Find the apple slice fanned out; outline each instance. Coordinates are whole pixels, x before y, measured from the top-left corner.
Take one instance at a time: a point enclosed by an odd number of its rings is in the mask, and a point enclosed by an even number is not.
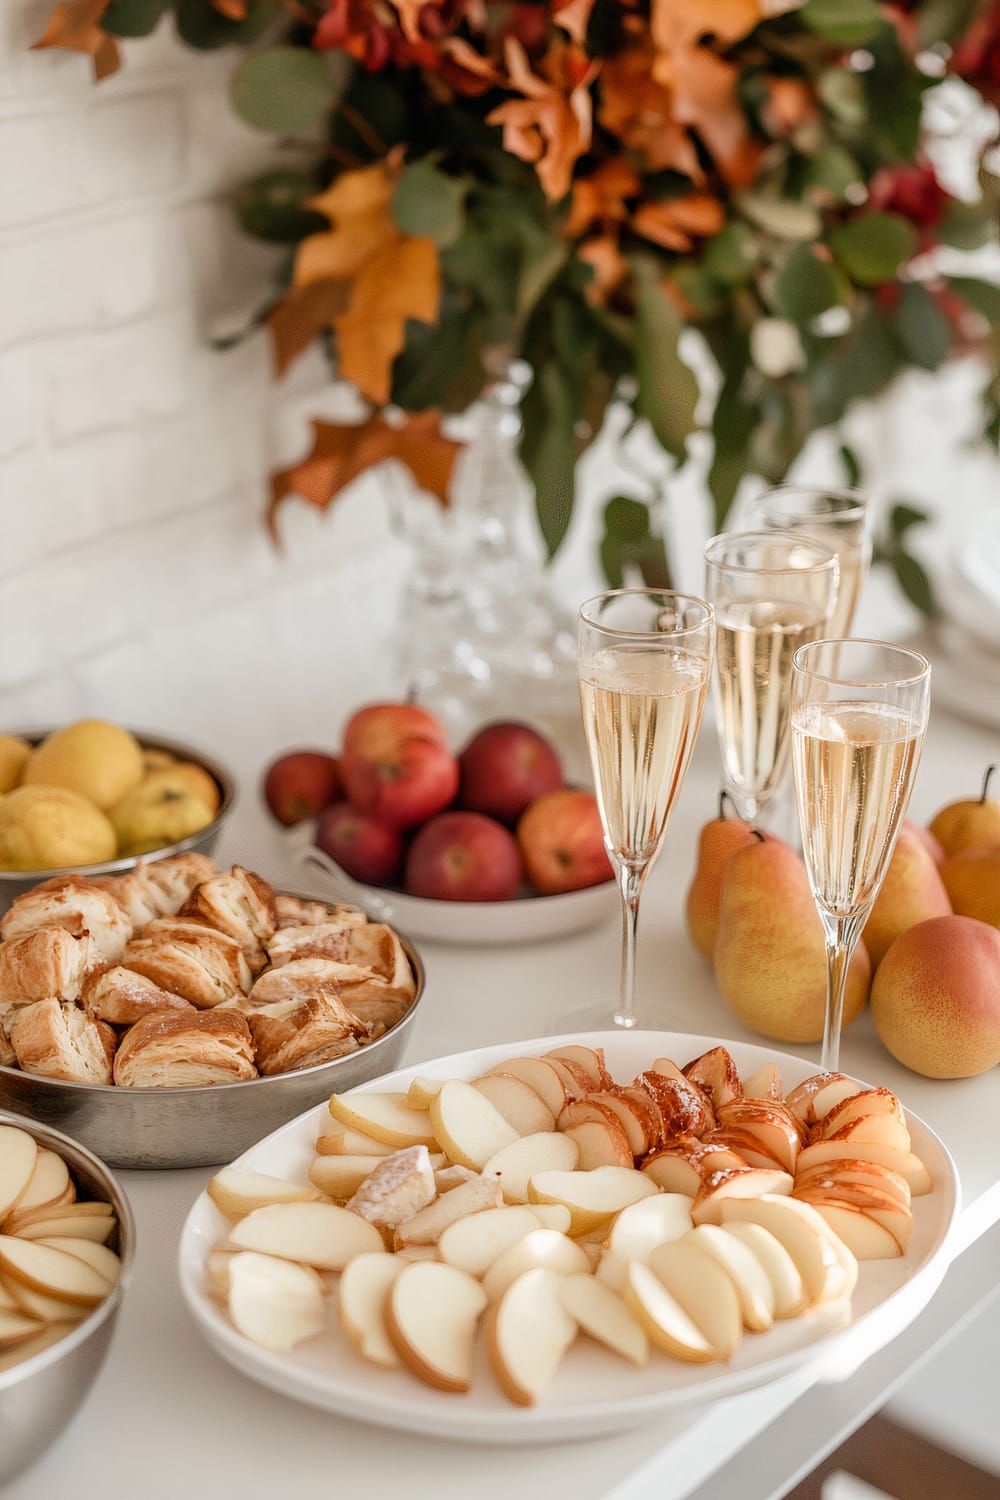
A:
[[[652,1069],[643,1072],[634,1082],[634,1086],[644,1088],[656,1102],[662,1123],[662,1139],[664,1144],[670,1145],[687,1136],[701,1137],[715,1126],[715,1117],[709,1099],[696,1084],[686,1078],[669,1059],[658,1059]]]
[[[691,1212],[692,1198],[682,1195],[664,1192],[638,1201],[627,1206],[616,1215],[606,1241],[607,1250],[624,1262],[636,1260],[646,1265],[652,1251],[660,1244],[683,1237],[692,1227]]]
[[[350,1261],[344,1269],[338,1288],[338,1312],[340,1323],[353,1346],[369,1361],[386,1368],[399,1368],[400,1360],[386,1332],[385,1307],[390,1288],[408,1263],[398,1256],[379,1254],[361,1254]]]
[[[354,1093],[345,1095],[331,1095],[328,1106],[331,1117],[341,1125],[396,1148],[422,1144],[433,1150],[439,1149],[429,1113],[406,1107],[403,1094]]]
[[[72,1215],[70,1210],[90,1205],[67,1204],[62,1207],[43,1211],[51,1217],[34,1218],[25,1224],[20,1218],[11,1221],[8,1227],[10,1232],[25,1241],[34,1241],[70,1237],[87,1239],[102,1245],[110,1236],[117,1225],[113,1213],[89,1215]]]
[[[121,1261],[118,1255],[106,1245],[85,1239],[70,1237],[62,1237],[52,1240],[44,1240],[39,1242],[82,1260],[89,1265],[107,1280],[110,1289],[117,1281],[121,1271]]]
[[[578,1147],[578,1166],[581,1171],[591,1171],[598,1168],[609,1167],[632,1169],[634,1160],[625,1132],[613,1114],[609,1119],[588,1121],[564,1127],[562,1132]]]
[[[589,1079],[593,1090],[603,1090],[612,1085],[613,1081],[607,1069],[604,1051],[577,1044],[566,1044],[545,1054],[546,1058],[570,1063],[583,1070]]]
[[[0,1269],[10,1281],[16,1281],[37,1292],[86,1307],[96,1306],[108,1294],[109,1284],[106,1278],[80,1259],[40,1242],[7,1236],[0,1236]]]
[[[583,1333],[629,1362],[640,1367],[649,1362],[649,1341],[645,1330],[616,1292],[590,1274],[577,1274],[563,1277],[559,1291],[563,1306]]]
[[[510,1074],[492,1073],[474,1081],[472,1086],[488,1100],[519,1136],[554,1131],[555,1117],[542,1098],[530,1085]]]
[[[740,1300],[728,1270],[704,1250],[692,1231],[687,1237],[658,1246],[650,1255],[649,1268],[691,1319],[711,1346],[716,1358],[728,1359],[740,1345],[743,1335],[743,1320]]]
[[[912,1214],[908,1207],[903,1207],[887,1193],[879,1188],[848,1182],[801,1189],[794,1195],[801,1201],[810,1203],[820,1210],[826,1204],[859,1209],[892,1234],[897,1243],[901,1254],[905,1254],[908,1247],[912,1226]]]
[[[839,1182],[877,1188],[889,1197],[893,1203],[901,1209],[909,1211],[911,1207],[911,1192],[905,1178],[899,1173],[878,1163],[864,1160],[841,1159],[826,1163],[817,1164],[806,1171],[797,1174],[792,1195],[801,1196],[801,1190],[827,1186],[835,1187]]]
[[[741,1221],[757,1224],[766,1229],[785,1247],[799,1271],[809,1302],[815,1302],[823,1296],[827,1285],[829,1266],[837,1260],[818,1212],[810,1205],[786,1196],[768,1194],[760,1197],[748,1199],[731,1198],[722,1205],[723,1225]]]
[[[75,1201],[75,1190],[66,1164],[58,1154],[45,1148],[38,1148],[32,1173],[23,1191],[16,1201],[15,1212],[22,1213],[28,1209],[50,1208]],[[0,1139],[0,1154],[3,1149],[2,1137]]]
[[[318,1192],[317,1196],[345,1203],[352,1197],[367,1177],[385,1157],[374,1156],[318,1155],[308,1170],[309,1181]]]
[[[531,1203],[527,1205],[537,1221],[539,1227],[552,1229],[562,1234],[569,1234],[572,1220],[569,1209],[564,1204],[548,1203]]]
[[[316,1154],[325,1155],[367,1156],[380,1157],[392,1154],[398,1147],[362,1134],[346,1127],[338,1127],[318,1135],[316,1142]]]
[[[445,1083],[430,1105],[430,1119],[441,1147],[453,1163],[480,1171],[488,1159],[505,1146],[519,1138],[518,1133],[503,1117],[488,1099],[469,1084],[456,1080],[451,1080]]]
[[[903,1253],[897,1240],[891,1231],[862,1209],[855,1205],[829,1200],[816,1205],[816,1210],[827,1224],[849,1249],[858,1261],[896,1258]]]
[[[0,1309],[0,1350],[5,1350],[10,1347],[24,1342],[43,1331],[44,1320],[23,1312]]]
[[[797,1164],[797,1173],[801,1175],[817,1167],[830,1166],[845,1160],[874,1162],[888,1168],[905,1178],[914,1197],[930,1193],[933,1185],[929,1172],[923,1163],[914,1153],[869,1142],[856,1142],[835,1139],[815,1142],[801,1151]]]
[[[502,1391],[515,1404],[525,1406],[534,1404],[550,1383],[576,1336],[578,1326],[561,1301],[562,1277],[553,1272],[539,1268],[525,1272],[507,1288],[487,1323],[487,1348],[494,1375]]]
[[[245,1171],[230,1166],[222,1169],[208,1183],[206,1191],[224,1217],[233,1223],[255,1209],[275,1202],[316,1201],[322,1196],[313,1186],[294,1184],[273,1176]]]
[[[19,1127],[3,1125],[0,1129],[0,1219],[4,1218],[17,1203],[29,1185],[36,1166],[38,1148],[33,1137]]]
[[[560,1203],[570,1210],[571,1220],[570,1233],[580,1235],[605,1225],[613,1215],[633,1202],[657,1194],[657,1186],[649,1177],[631,1168],[603,1166],[589,1171],[548,1171],[537,1174],[529,1181],[529,1202],[534,1203]]]
[[[240,1221],[231,1231],[229,1243],[240,1249],[251,1250],[310,1266],[318,1270],[341,1270],[356,1254],[385,1252],[382,1237],[377,1228],[359,1215],[337,1205],[326,1203],[291,1203],[271,1205],[255,1210]]]
[[[719,1226],[703,1223],[691,1231],[691,1241],[719,1265],[729,1276],[738,1297],[743,1324],[749,1331],[765,1331],[772,1326],[776,1313],[776,1301],[773,1285],[762,1263],[751,1247]]]
[[[395,1245],[397,1249],[416,1244],[434,1245],[450,1224],[469,1215],[500,1206],[502,1202],[501,1184],[498,1178],[491,1178],[484,1174],[470,1179],[444,1194],[398,1225],[395,1232]]]
[[[498,1301],[510,1285],[529,1270],[544,1269],[563,1275],[582,1274],[590,1276],[589,1258],[584,1248],[565,1235],[549,1229],[537,1228],[511,1245],[489,1266],[482,1279],[483,1287],[491,1303]]]
[[[69,1325],[62,1323],[54,1323],[46,1326],[38,1333],[29,1338],[15,1342],[4,1349],[0,1350],[0,1372],[22,1363],[28,1360],[65,1337],[69,1331]]]
[[[734,1127],[719,1127],[707,1133],[704,1138],[705,1144],[712,1144],[731,1151],[751,1167],[787,1171],[786,1159],[773,1151],[757,1136],[742,1128]]]
[[[628,1262],[623,1300],[653,1344],[672,1357],[691,1363],[708,1363],[717,1358],[714,1349],[698,1327],[650,1268],[637,1262]]]
[[[724,1233],[738,1240],[752,1252],[770,1281],[774,1298],[774,1317],[780,1319],[796,1317],[806,1310],[810,1301],[797,1266],[782,1243],[772,1234],[758,1224],[747,1222],[729,1222],[722,1226]]]
[[[406,1094],[403,1098],[403,1102],[406,1108],[426,1112],[429,1108],[430,1103],[440,1090],[443,1085],[444,1080],[429,1079],[418,1076],[410,1084]]]
[[[551,1061],[534,1057],[518,1057],[499,1063],[489,1071],[494,1074],[503,1073],[519,1078],[530,1086],[543,1100],[555,1119],[569,1098],[562,1078]]]
[[[703,1182],[692,1207],[692,1218],[695,1224],[703,1223],[720,1224],[725,1221],[724,1206],[732,1200],[754,1200],[765,1194],[783,1195],[791,1192],[794,1180],[791,1175],[777,1168],[747,1168],[708,1173]]]
[[[696,1083],[707,1096],[717,1114],[721,1107],[742,1097],[743,1089],[736,1066],[728,1050],[723,1046],[719,1045],[702,1054],[682,1068],[685,1077]]]
[[[483,1166],[483,1177],[494,1177],[498,1179],[504,1200],[509,1203],[527,1203],[529,1179],[537,1173],[550,1170],[573,1171],[579,1162],[580,1148],[576,1141],[568,1135],[557,1132],[544,1132],[524,1136],[504,1147],[489,1159]]]
[[[873,1088],[850,1095],[827,1112],[817,1124],[816,1139],[829,1139],[850,1122],[864,1117],[883,1113],[892,1115],[905,1127],[905,1118],[899,1100],[893,1092],[886,1088]]]
[[[748,1165],[744,1158],[729,1148],[718,1144],[708,1145],[696,1142],[662,1149],[645,1158],[641,1170],[666,1192],[680,1193],[694,1198],[698,1193],[710,1172],[743,1169]]]
[[[425,1383],[443,1392],[467,1392],[471,1378],[476,1329],[486,1305],[486,1295],[476,1279],[451,1265],[430,1261],[409,1262],[389,1286],[385,1302],[385,1327],[390,1343],[403,1363]]]
[[[307,1266],[249,1251],[233,1256],[229,1268],[228,1308],[231,1320],[239,1332],[256,1344],[276,1352],[286,1352],[322,1331],[325,1320],[325,1303],[323,1283],[315,1271]]]
[[[742,1081],[743,1096],[750,1099],[761,1099],[773,1102],[781,1102],[783,1098],[783,1087],[780,1071],[776,1063],[772,1061],[766,1063]]]
[[[39,1324],[58,1322],[74,1322],[89,1314],[90,1306],[71,1303],[63,1299],[38,1292],[27,1286],[18,1284],[11,1279],[10,1287],[14,1289],[20,1312],[26,1316],[38,1320]],[[110,1291],[110,1284],[106,1289]]]
[[[584,1098],[594,1089],[589,1072],[576,1063],[564,1058],[549,1054],[544,1060],[554,1069],[564,1086],[567,1102]]]
[[[784,1103],[795,1116],[806,1126],[812,1126],[840,1101],[858,1092],[858,1084],[838,1072],[820,1072],[804,1080],[785,1096]]]
[[[908,1128],[904,1122],[891,1113],[883,1112],[857,1117],[845,1124],[828,1139],[840,1142],[848,1142],[857,1147],[870,1144],[893,1148],[905,1152],[910,1152],[910,1140]]]
[[[528,1206],[511,1206],[485,1210],[455,1221],[442,1232],[437,1243],[438,1256],[444,1262],[474,1277],[482,1276],[505,1250],[528,1234],[538,1229],[541,1224]]]

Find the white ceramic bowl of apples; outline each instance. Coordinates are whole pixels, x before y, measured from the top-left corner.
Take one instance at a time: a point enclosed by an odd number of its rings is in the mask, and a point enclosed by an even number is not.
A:
[[[340,756],[305,749],[280,756],[265,773],[262,792],[273,817],[288,829],[284,836],[296,864],[319,896],[356,903],[415,938],[454,944],[479,945],[521,944],[575,933],[607,919],[617,911],[618,898],[595,799],[590,791],[566,786],[557,750],[528,725],[506,722],[483,727],[457,755],[448,748],[443,724],[417,704],[385,703],[361,707],[346,724]]]

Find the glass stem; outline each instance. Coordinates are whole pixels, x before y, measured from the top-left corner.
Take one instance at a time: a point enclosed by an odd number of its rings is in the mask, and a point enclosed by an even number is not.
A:
[[[646,873],[646,867],[636,870],[620,862],[618,866],[618,877],[622,900],[623,929],[619,1007],[614,1016],[615,1025],[624,1029],[633,1029],[637,1023],[635,1004],[637,939],[639,904]]]
[[[823,1071],[837,1071],[839,1064],[839,1053],[845,994],[850,962],[864,922],[865,913],[842,917],[836,917],[823,914],[823,923],[826,939],[827,973],[827,992],[824,1031],[820,1064]]]

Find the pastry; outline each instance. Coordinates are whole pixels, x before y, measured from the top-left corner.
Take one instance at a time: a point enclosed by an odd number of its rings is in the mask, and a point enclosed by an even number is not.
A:
[[[275,1003],[248,1015],[258,1069],[262,1075],[269,1076],[328,1062],[358,1047],[358,1037],[364,1035],[364,1028],[339,1002],[323,994],[306,999],[291,999]]]
[[[196,923],[162,918],[150,923],[142,936],[131,941],[122,955],[122,964],[165,990],[182,997],[199,1009],[209,1009],[250,989],[252,977],[239,943],[225,934]]]
[[[312,957],[343,961],[347,959],[350,949],[350,932],[360,930],[335,921],[331,921],[318,924],[279,928],[267,943],[267,950],[272,966],[278,967],[293,959]]]
[[[83,986],[82,1002],[88,1014],[95,1018],[117,1026],[131,1026],[153,1012],[166,1010],[190,1013],[196,1009],[189,1001],[162,988],[146,977],[122,965],[117,966],[89,975]]]
[[[207,856],[192,852],[147,863],[139,862],[134,869],[122,875],[103,877],[93,883],[111,893],[128,914],[132,922],[133,935],[138,935],[151,919],[176,913],[195,887],[215,873],[215,863]]]
[[[82,983],[91,959],[91,945],[89,936],[75,936],[60,927],[38,929],[0,944],[0,1013],[5,1002],[35,1001],[55,996],[66,999],[75,999],[80,995]]]
[[[251,1035],[246,1019],[234,1010],[213,1010],[200,1013],[158,1012],[146,1016],[127,1032],[115,1057],[114,1080],[118,1086],[139,1088],[196,1087],[250,1080],[258,1075],[253,1059]]]
[[[78,938],[89,932],[95,960],[104,963],[118,962],[131,935],[131,922],[123,909],[111,894],[91,881],[79,876],[60,876],[45,881],[15,899],[0,924],[0,936],[5,941],[39,929],[60,928]]]
[[[277,919],[273,889],[256,874],[234,864],[228,874],[217,875],[198,885],[181,908],[180,916],[192,918],[233,937],[239,942],[252,969],[260,970],[268,959],[263,945],[274,933]]]
[[[90,1017],[74,1003],[49,998],[25,1007],[14,1017],[10,1030],[10,1038],[20,1068],[27,1073],[70,1082],[106,1085],[112,1083],[112,1067],[117,1039],[111,1026]]]
[[[334,971],[343,969],[344,965],[322,958],[311,957],[292,959],[277,968],[270,968],[258,977],[249,993],[248,1009],[260,1009],[267,1005],[290,999],[303,999],[315,995],[324,995],[339,1001],[341,997]]]
[[[275,906],[278,928],[317,925],[335,921],[342,925],[365,925],[369,919],[361,908],[348,904],[330,904],[278,893],[275,897]]]
[[[399,938],[392,928],[383,923],[371,923],[363,927],[352,928],[349,933],[349,947],[346,961],[371,971],[372,976],[384,984],[386,998],[397,998],[411,1002],[416,992],[415,980],[409,960]]]
[[[2,1024],[0,1024],[0,1066],[5,1067],[16,1066],[17,1060],[13,1046]]]

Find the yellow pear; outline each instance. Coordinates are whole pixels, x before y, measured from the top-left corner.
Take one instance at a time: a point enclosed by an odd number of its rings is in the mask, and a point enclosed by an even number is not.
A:
[[[62,787],[87,798],[105,812],[121,799],[143,776],[142,750],[133,735],[116,725],[97,719],[80,721],[52,733],[29,757],[23,777],[23,784]]]
[[[720,794],[718,816],[701,829],[696,870],[687,894],[685,911],[689,935],[696,948],[708,959],[712,959],[715,947],[721,884],[725,866],[732,854],[754,840],[752,825],[743,819],[725,817],[725,804],[728,795],[724,792]]]
[[[748,1028],[772,1039],[790,1042],[809,1042],[821,1039],[824,1028],[827,968],[823,930],[811,893],[805,867],[798,855],[784,842],[758,834],[750,845],[730,856],[722,878],[714,968],[721,993],[732,1010]],[[861,1012],[867,997],[871,966],[863,941],[858,943],[849,968],[843,1020],[845,1026]]]
[[[212,808],[213,816],[218,810],[221,799],[217,784],[207,770],[194,762],[179,762],[166,769],[180,782],[187,785],[193,793]]]
[[[41,786],[22,786],[0,797],[0,868],[26,871],[60,869],[100,863],[114,859],[116,854],[115,832],[106,816],[88,800],[67,789]]]
[[[952,915],[928,920],[910,929],[895,941],[877,971],[871,993],[872,1018],[881,1040],[896,1059],[917,1073],[934,1078],[962,1078],[985,1072],[1000,1063],[1000,931],[966,916]]]
[[[207,799],[184,772],[184,767],[170,766],[150,773],[109,811],[109,816],[118,840],[119,853],[123,856],[133,856],[156,851],[186,838],[206,827],[215,817],[215,802]]]
[[[952,905],[937,867],[926,845],[915,831],[904,822],[882,884],[863,931],[863,938],[873,965],[877,966],[896,937],[921,921],[951,913]]]
[[[1000,847],[964,851],[946,861],[941,870],[941,876],[955,912],[964,916],[977,919],[1000,930]]]
[[[19,784],[27,761],[32,749],[28,741],[12,735],[0,734],[0,794],[8,792]]]
[[[935,835],[949,857],[971,849],[991,847],[1000,850],[1000,801],[989,796],[990,783],[997,766],[991,765],[986,768],[979,798],[962,800],[949,804],[938,813],[930,824],[930,832]]]
[[[144,774],[170,766],[177,763],[177,757],[168,751],[144,746],[142,752]]]

